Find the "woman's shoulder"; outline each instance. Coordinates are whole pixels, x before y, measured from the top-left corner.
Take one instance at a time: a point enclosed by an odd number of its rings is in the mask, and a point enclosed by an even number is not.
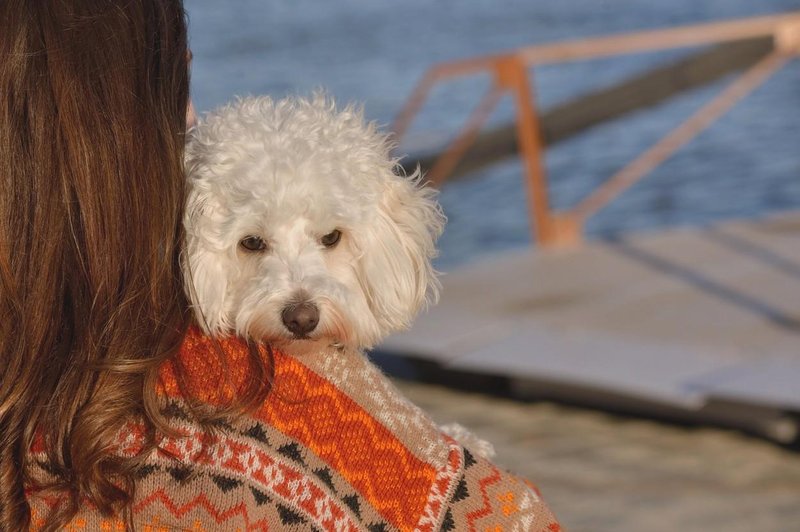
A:
[[[483,529],[558,530],[557,523],[534,487],[442,433],[434,422],[395,388],[392,382],[361,353],[335,350],[297,359],[273,350],[274,378],[271,391],[261,405],[245,414],[219,422],[209,428],[193,421],[187,392],[210,405],[224,403],[248,377],[245,373],[251,346],[237,338],[213,340],[190,328],[175,359],[164,364],[159,385],[166,416],[175,433],[163,439],[137,470],[134,520],[137,524],[207,529],[256,529],[283,528],[333,530],[444,530]],[[79,516],[88,529],[103,529],[116,523],[88,509]],[[120,439],[128,445],[126,452],[133,452],[140,435],[133,424]]]
[[[296,358],[273,350],[274,378],[271,392],[258,409],[227,424],[214,440],[214,452],[200,459],[182,454],[183,463],[200,463],[212,473],[217,496],[223,488],[236,489],[246,501],[257,506],[265,522],[287,525],[298,521],[320,529],[410,530],[515,527],[522,530],[558,530],[556,522],[533,485],[509,473],[441,432],[437,424],[403,395],[385,375],[360,352],[332,348],[315,354]],[[208,349],[216,349],[213,342],[194,329],[190,330],[179,356],[207,382],[219,368],[209,367]],[[230,371],[240,372],[249,347],[240,339],[223,339],[219,344],[229,357]],[[199,449],[206,434],[196,433],[187,441],[171,441],[168,450],[176,455],[186,449]],[[247,375],[236,374],[231,380],[235,387]],[[213,397],[225,397],[225,390],[218,390]]]

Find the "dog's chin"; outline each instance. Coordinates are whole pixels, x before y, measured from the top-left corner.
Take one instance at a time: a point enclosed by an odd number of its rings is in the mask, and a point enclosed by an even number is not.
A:
[[[270,331],[258,330],[254,327],[250,331],[250,336],[258,341],[272,345],[277,349],[287,354],[297,356],[315,353],[330,352],[332,349],[337,350],[342,350],[349,344],[348,340],[341,335],[335,335],[318,332],[305,335],[296,335],[286,331]]]
[[[272,345],[277,349],[287,354],[294,355],[325,352],[329,354],[332,350],[338,350],[358,348],[360,339],[350,322],[330,309],[326,309],[325,314],[327,318],[315,329],[305,334],[295,334],[282,325],[273,313],[256,314],[243,328],[247,337]]]

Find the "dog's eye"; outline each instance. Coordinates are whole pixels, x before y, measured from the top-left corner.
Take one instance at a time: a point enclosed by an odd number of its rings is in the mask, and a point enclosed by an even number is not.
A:
[[[331,248],[337,245],[341,237],[341,230],[333,230],[333,231],[323,236],[320,241],[326,248]]]
[[[264,251],[267,247],[267,243],[260,237],[251,235],[243,238],[239,243],[240,247],[250,252],[257,252]]]

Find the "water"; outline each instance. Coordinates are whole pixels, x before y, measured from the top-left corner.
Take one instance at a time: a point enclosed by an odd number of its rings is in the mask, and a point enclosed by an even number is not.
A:
[[[520,0],[259,0],[186,0],[194,58],[193,93],[198,110],[208,110],[238,94],[306,94],[321,86],[340,101],[362,101],[368,117],[388,125],[428,66],[437,62],[506,50],[522,45],[617,32],[766,14],[800,9],[800,0],[673,0],[664,3],[645,0],[571,0],[567,2]],[[585,229],[590,238],[681,225],[704,224],[727,218],[752,217],[800,207],[800,66],[796,60],[683,150],[591,219]],[[662,105],[592,129],[547,151],[547,162],[553,205],[567,208],[714,95],[726,81],[689,93]],[[472,180],[445,185],[440,198],[450,222],[441,242],[440,267],[448,269],[484,254],[530,244],[528,217],[519,161],[508,160],[476,175]],[[538,103],[544,108],[615,82],[684,52],[657,53],[546,67],[535,70]],[[423,139],[441,139],[459,127],[488,82],[478,78],[450,84],[438,91],[417,120],[411,134]],[[505,123],[513,117],[510,102],[504,102],[492,120]]]

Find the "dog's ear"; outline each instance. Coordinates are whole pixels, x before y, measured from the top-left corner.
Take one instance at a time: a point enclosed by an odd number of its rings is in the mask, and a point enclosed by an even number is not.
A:
[[[206,334],[217,336],[229,333],[231,328],[227,297],[233,266],[227,253],[222,230],[227,212],[220,203],[220,191],[215,191],[210,176],[214,175],[212,168],[215,155],[219,154],[215,142],[210,136],[214,130],[207,125],[204,117],[188,132],[185,156],[185,168],[187,176],[187,196],[184,216],[185,242],[182,264],[185,290],[197,323]]]
[[[408,178],[392,175],[386,179],[379,206],[374,218],[358,243],[362,284],[371,308],[383,335],[406,328],[422,306],[438,299],[439,283],[431,261],[436,256],[435,242],[443,230],[445,219],[435,199],[436,191],[421,185],[419,172]]]
[[[186,290],[196,320],[205,333],[215,336],[227,334],[231,329],[230,317],[226,306],[229,277],[234,267],[224,250],[215,245],[213,236],[209,233],[211,224],[209,209],[214,209],[201,194],[191,192],[187,203],[186,224],[186,245],[182,263]]]

